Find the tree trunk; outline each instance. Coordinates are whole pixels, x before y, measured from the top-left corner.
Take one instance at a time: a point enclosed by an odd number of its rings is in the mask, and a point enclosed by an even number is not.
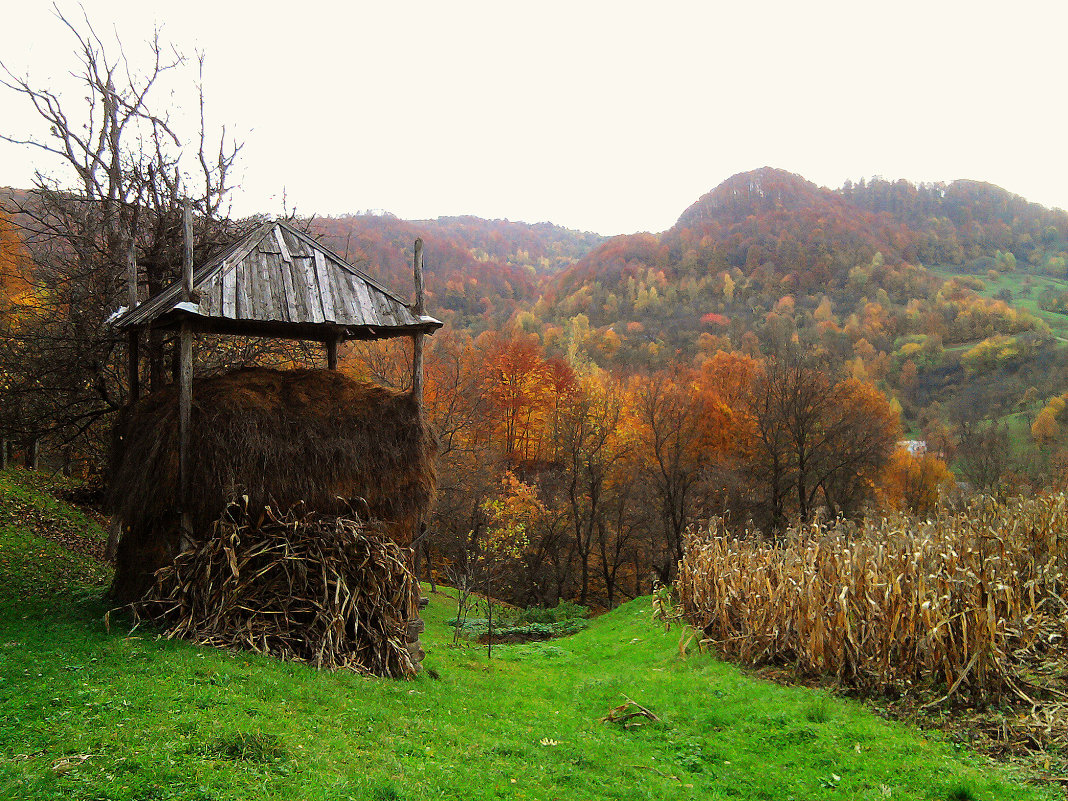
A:
[[[105,558],[109,561],[113,561],[116,557],[118,545],[123,529],[123,523],[121,518],[117,516],[111,518],[109,523],[108,536],[105,552]]]
[[[432,562],[432,554],[428,544],[424,541],[421,545],[426,562],[427,570],[427,579],[430,585],[432,593],[437,591]]]

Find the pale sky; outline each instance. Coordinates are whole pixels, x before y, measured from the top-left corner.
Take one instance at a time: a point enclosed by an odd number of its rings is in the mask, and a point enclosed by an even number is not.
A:
[[[155,22],[180,49],[205,51],[209,117],[227,124],[245,143],[233,213],[282,212],[282,191],[300,213],[333,214],[378,208],[411,219],[461,214],[555,224],[607,234],[666,230],[689,204],[732,174],[766,165],[784,168],[830,188],[871,175],[920,181],[983,179],[1046,205],[1068,208],[1068,104],[1064,103],[1068,2],[702,2],[402,2],[398,0],[284,3],[267,0],[85,0],[84,7],[101,35],[117,29],[132,57],[140,54]],[[15,73],[29,72],[35,82],[62,87],[64,72],[74,67],[73,38],[55,19],[46,0],[24,0],[7,9],[0,30],[0,57]],[[34,152],[0,142],[0,185],[29,186],[35,168],[51,171],[55,165]],[[0,130],[14,136],[41,130],[22,97],[0,91]],[[78,5],[61,1],[60,7],[77,17]]]

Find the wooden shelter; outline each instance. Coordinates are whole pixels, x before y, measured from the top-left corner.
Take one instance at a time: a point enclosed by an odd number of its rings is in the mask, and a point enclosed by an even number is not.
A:
[[[178,328],[188,324],[193,333],[216,333],[322,341],[328,348],[348,339],[370,340],[432,333],[443,324],[411,307],[391,291],[307,235],[282,220],[264,224],[152,298],[127,310],[113,322],[119,329],[133,333],[155,328]],[[421,241],[416,241],[417,290],[421,290]]]
[[[410,307],[397,295],[304,233],[284,221],[266,222],[194,271],[192,263],[191,217],[187,206],[185,217],[185,243],[182,278],[143,303],[137,304],[135,266],[131,257],[130,304],[112,323],[127,335],[129,350],[129,378],[132,402],[140,397],[138,344],[149,330],[179,331],[180,450],[179,465],[181,488],[176,506],[181,512],[183,534],[189,533],[185,503],[188,493],[189,427],[192,392],[192,347],[195,334],[206,333],[287,338],[322,342],[326,346],[328,366],[336,370],[338,345],[345,340],[374,340],[408,335],[414,339],[413,392],[418,408],[423,394],[422,338],[443,326],[441,322],[424,314],[421,240],[416,239],[414,266],[416,302]]]

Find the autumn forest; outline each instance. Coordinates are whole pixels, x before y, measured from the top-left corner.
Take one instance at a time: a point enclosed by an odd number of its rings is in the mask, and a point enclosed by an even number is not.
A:
[[[860,518],[870,510],[895,509],[922,515],[976,490],[1004,498],[1034,489],[1063,487],[1068,425],[1068,217],[991,185],[970,181],[929,185],[874,178],[828,190],[782,170],[766,168],[734,176],[693,203],[669,231],[606,238],[550,225],[461,217],[412,222],[377,213],[295,221],[348,261],[403,293],[411,286],[412,241],[426,242],[427,307],[447,325],[427,342],[427,407],[441,439],[438,504],[417,547],[424,575],[452,583],[493,580],[499,593],[519,603],[550,605],[563,598],[608,607],[673,580],[691,526],[714,517],[736,531],[777,536],[802,519]],[[7,189],[8,213],[2,218],[4,369],[3,431],[21,458],[33,442],[59,465],[99,476],[110,419],[125,402],[120,346],[103,324],[126,288],[111,278],[80,299],[45,269],[49,240],[34,223],[57,198]],[[207,342],[197,350],[199,371],[251,364],[318,364],[324,356],[315,348],[248,341],[237,345]],[[411,383],[409,341],[343,347],[340,366],[355,376],[403,388]],[[197,222],[197,258],[203,260],[246,223],[213,223]],[[168,342],[160,341],[151,368],[153,386],[169,382]],[[173,266],[177,257],[164,249],[147,256]]]

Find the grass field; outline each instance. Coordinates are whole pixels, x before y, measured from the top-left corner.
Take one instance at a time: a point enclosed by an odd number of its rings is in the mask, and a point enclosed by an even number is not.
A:
[[[33,533],[20,522],[28,504],[38,511],[33,526],[52,535],[78,525],[102,537],[91,521],[6,473],[0,474],[0,777],[0,797],[16,799],[196,799],[638,799],[919,799],[943,801],[1056,798],[1053,789],[1026,786],[1008,772],[960,746],[881,719],[860,705],[818,691],[767,684],[707,655],[678,656],[679,635],[652,623],[650,599],[639,599],[599,618],[577,635],[544,643],[497,646],[491,663],[480,646],[449,646],[454,605],[447,594],[432,594],[424,640],[429,670],[412,682],[371,679],[347,673],[319,673],[304,666],[162,640],[146,630],[132,633],[112,615],[110,632],[102,623],[106,606],[98,600],[107,570]],[[627,696],[655,712],[663,721],[629,729],[598,721]]]
[[[1030,313],[1047,322],[1056,336],[1064,338],[1068,335],[1068,315],[1061,314],[1040,309],[1036,301],[1044,289],[1051,288],[1061,291],[1068,290],[1068,281],[1041,275],[1017,271],[1010,273],[999,273],[997,277],[991,280],[986,274],[970,276],[982,280],[985,288],[978,294],[992,299],[1000,290],[1009,289],[1013,294],[1013,299],[1010,305]],[[949,279],[964,274],[949,266],[940,265],[926,268],[943,279]],[[1024,281],[1028,277],[1033,282],[1030,288],[1024,286]]]

